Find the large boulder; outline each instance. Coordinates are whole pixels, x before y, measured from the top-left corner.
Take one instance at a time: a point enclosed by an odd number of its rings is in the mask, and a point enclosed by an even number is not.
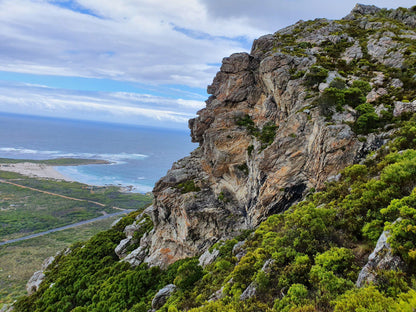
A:
[[[172,284],[170,284],[164,287],[165,288],[160,289],[153,299],[152,302],[152,308],[153,310],[157,310],[161,308],[167,301],[172,294],[176,291],[176,286]]]
[[[41,270],[35,272],[29,280],[26,285],[26,289],[29,295],[30,295],[36,292],[39,288],[45,277],[44,271],[48,270],[47,269],[52,263],[55,259],[55,258],[56,257],[53,256],[46,258],[42,264]]]
[[[390,235],[388,231],[384,231],[379,238],[377,242],[376,246],[374,250],[370,255],[367,263],[363,268],[359,274],[356,284],[357,287],[362,287],[369,284],[373,283],[377,283],[377,275],[378,271],[385,270],[398,270],[404,268],[404,263],[402,259],[398,256],[393,254],[390,244],[387,242]]]

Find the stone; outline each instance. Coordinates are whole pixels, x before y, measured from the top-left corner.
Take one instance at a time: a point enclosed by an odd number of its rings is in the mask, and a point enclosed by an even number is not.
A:
[[[53,262],[55,259],[54,255],[50,257],[46,258],[43,262],[41,268],[41,270],[35,272],[29,280],[26,285],[26,289],[29,295],[30,295],[38,291],[40,285],[43,281],[45,277],[44,273]]]
[[[245,241],[241,241],[237,243],[236,243],[233,248],[232,250],[232,254],[236,257],[239,262],[243,256],[246,255],[247,251],[244,248]]]
[[[7,305],[7,304],[3,306],[0,310],[0,312],[10,312],[14,311],[14,306],[12,305]]]
[[[355,119],[355,114],[353,112],[346,110],[342,111],[344,112],[337,112],[332,115],[332,120],[335,122],[340,122],[338,123],[347,122],[354,122],[356,118]]]
[[[387,94],[388,93],[386,89],[382,88],[378,88],[380,89],[374,90],[374,89],[369,92],[366,97],[366,99],[368,103],[375,102],[379,97]]]
[[[380,119],[383,115],[382,112],[384,111],[388,111],[388,109],[382,104],[380,105],[375,108],[375,112]]]
[[[360,272],[358,278],[356,282],[356,287],[363,287],[372,283],[377,283],[377,270],[396,270],[404,268],[404,263],[402,259],[398,256],[393,254],[392,250],[389,243],[387,241],[390,235],[388,231],[384,231],[380,236],[377,242],[376,246],[374,250],[370,255],[367,263]]]
[[[403,87],[403,83],[400,79],[396,78],[392,79],[392,80],[390,85],[395,88],[401,88]]]
[[[273,265],[275,264],[275,260],[273,259],[268,259],[264,264],[261,270],[267,274],[270,274],[272,270]]]
[[[157,310],[161,308],[167,301],[172,294],[176,291],[176,286],[172,284],[170,284],[164,287],[165,288],[160,289],[153,299],[152,302],[152,309]]]
[[[399,43],[392,39],[392,37],[388,36],[390,34],[385,34],[385,36],[378,38],[374,36],[370,37],[367,46],[368,51],[369,55],[370,55],[381,63],[387,66],[399,68],[403,67],[404,58],[403,53],[398,49]]]
[[[356,59],[360,59],[363,57],[363,53],[358,41],[356,41],[352,46],[347,48],[343,54],[342,53],[341,59],[345,60],[347,63],[348,64],[352,61]]]
[[[133,237],[134,233],[140,230],[141,224],[136,221],[134,223],[129,225],[125,227],[124,232],[127,238],[128,237]]]
[[[120,259],[124,258],[127,254],[127,250],[129,246],[130,246],[132,242],[132,238],[130,237],[127,238],[122,240],[121,240],[118,246],[114,250],[116,254]]]
[[[402,102],[398,101],[394,103],[393,117],[394,116],[395,117],[399,116],[403,113],[412,113],[416,112],[416,100],[412,102]]]
[[[212,252],[212,253],[208,250],[205,251],[199,258],[199,265],[203,267],[204,268],[209,265],[213,263],[218,257],[219,255],[219,251],[218,249],[214,249]]]
[[[256,286],[254,282],[252,282],[244,291],[240,296],[239,300],[244,301],[253,297],[256,295]]]
[[[371,81],[372,85],[378,87],[383,86],[385,77],[384,73],[380,72],[375,72],[376,77],[374,77]]]
[[[320,83],[318,87],[319,91],[322,92],[329,87],[329,84],[327,83],[322,82],[324,83]]]
[[[122,261],[127,262],[133,267],[135,267],[139,265],[144,262],[145,258],[147,255],[147,250],[140,246],[140,247],[134,250],[123,259],[122,260]]]
[[[208,300],[209,302],[213,301],[217,301],[223,298],[224,296],[224,292],[223,294],[224,287],[221,287],[220,289],[215,292],[210,296]]]
[[[55,259],[55,257],[53,256],[51,256],[47,258],[43,261],[41,268],[42,271],[48,270],[46,269],[52,264]]]
[[[378,6],[372,5],[356,4],[356,5],[350,13],[350,14],[345,17],[344,19],[355,19],[356,17],[356,15],[373,15],[380,11],[380,8],[376,7]]]
[[[29,280],[27,284],[26,285],[26,289],[29,295],[30,295],[38,291],[40,285],[43,281],[45,277],[45,275],[43,271],[36,271]]]
[[[330,182],[338,182],[341,178],[341,174],[336,174],[338,175],[335,175],[328,177],[327,181]]]
[[[119,218],[117,219],[112,223],[110,227],[113,227],[117,225],[122,219],[123,218]]]

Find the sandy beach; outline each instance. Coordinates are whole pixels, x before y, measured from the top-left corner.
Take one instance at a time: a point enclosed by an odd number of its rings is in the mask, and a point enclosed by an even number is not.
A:
[[[0,164],[0,171],[6,171],[18,173],[27,176],[32,177],[52,179],[70,181],[74,181],[69,178],[65,176],[60,173],[52,166],[48,165],[25,162],[26,163],[6,164]]]

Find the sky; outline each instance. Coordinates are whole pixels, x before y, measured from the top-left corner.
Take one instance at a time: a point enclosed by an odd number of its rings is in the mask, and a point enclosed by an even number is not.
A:
[[[357,1],[309,0],[102,0],[0,0],[0,112],[119,123],[167,128],[187,129],[187,120],[194,117],[197,111],[205,106],[206,89],[220,67],[222,58],[236,52],[249,52],[253,40],[299,21],[320,18],[338,19],[348,14]],[[386,8],[415,6],[414,0],[380,1],[361,1]]]

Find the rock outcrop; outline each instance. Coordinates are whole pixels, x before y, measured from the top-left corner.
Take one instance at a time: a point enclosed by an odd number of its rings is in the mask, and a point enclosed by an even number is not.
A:
[[[313,24],[301,21],[272,35],[264,36],[254,41],[251,53],[237,53],[223,59],[221,68],[208,89],[210,96],[206,103],[206,107],[198,112],[198,117],[189,121],[193,142],[199,143],[199,147],[187,157],[176,162],[165,176],[158,181],[153,191],[155,197],[152,215],[154,230],[150,243],[149,252],[144,261],[151,265],[165,266],[179,259],[201,254],[218,240],[232,237],[242,230],[254,228],[269,215],[282,212],[304,197],[310,189],[321,189],[329,177],[334,177],[346,166],[361,161],[367,153],[380,147],[388,136],[383,133],[359,140],[352,127],[359,115],[352,107],[346,106],[342,112],[334,110],[332,117],[325,116],[316,103],[320,94],[331,85],[331,80],[343,78],[348,85],[359,78],[353,74],[346,75],[333,69],[319,92],[319,84],[305,83],[314,74],[311,69],[326,52],[326,47],[342,43],[345,49],[339,52],[338,58],[348,63],[363,64],[361,70],[368,70],[368,65],[360,58],[367,57],[381,66],[402,67],[404,49],[397,37],[388,32],[372,33],[363,41],[349,28],[374,29],[381,26],[367,16],[376,14],[381,10],[373,6],[358,5],[341,23],[323,19],[315,20]],[[371,84],[373,89],[366,100],[374,103],[380,96],[386,96],[385,90],[394,85],[400,86],[400,80],[382,77],[375,72]],[[396,15],[400,22],[412,25],[413,21],[399,14],[388,12]],[[376,116],[382,116],[385,106],[379,105]],[[415,31],[407,31],[406,35],[416,35]],[[300,53],[299,46],[305,46]],[[364,55],[363,45],[367,44]]]
[[[152,307],[153,311],[155,311],[159,309],[166,303],[169,298],[176,290],[176,286],[172,284],[170,284],[158,291],[158,292],[155,296],[152,301]]]
[[[45,277],[44,271],[50,266],[55,259],[56,258],[52,256],[45,259],[42,265],[41,270],[35,272],[29,280],[26,285],[26,289],[28,294],[30,295],[36,292],[39,288]]]
[[[360,272],[358,278],[356,282],[356,287],[362,287],[371,284],[376,284],[378,272],[384,270],[388,271],[391,270],[395,271],[400,269],[403,270],[405,265],[402,259],[398,256],[394,255],[389,243],[387,241],[389,236],[390,236],[388,231],[384,231],[379,238],[377,242],[376,246],[374,250],[370,255],[367,263]]]

